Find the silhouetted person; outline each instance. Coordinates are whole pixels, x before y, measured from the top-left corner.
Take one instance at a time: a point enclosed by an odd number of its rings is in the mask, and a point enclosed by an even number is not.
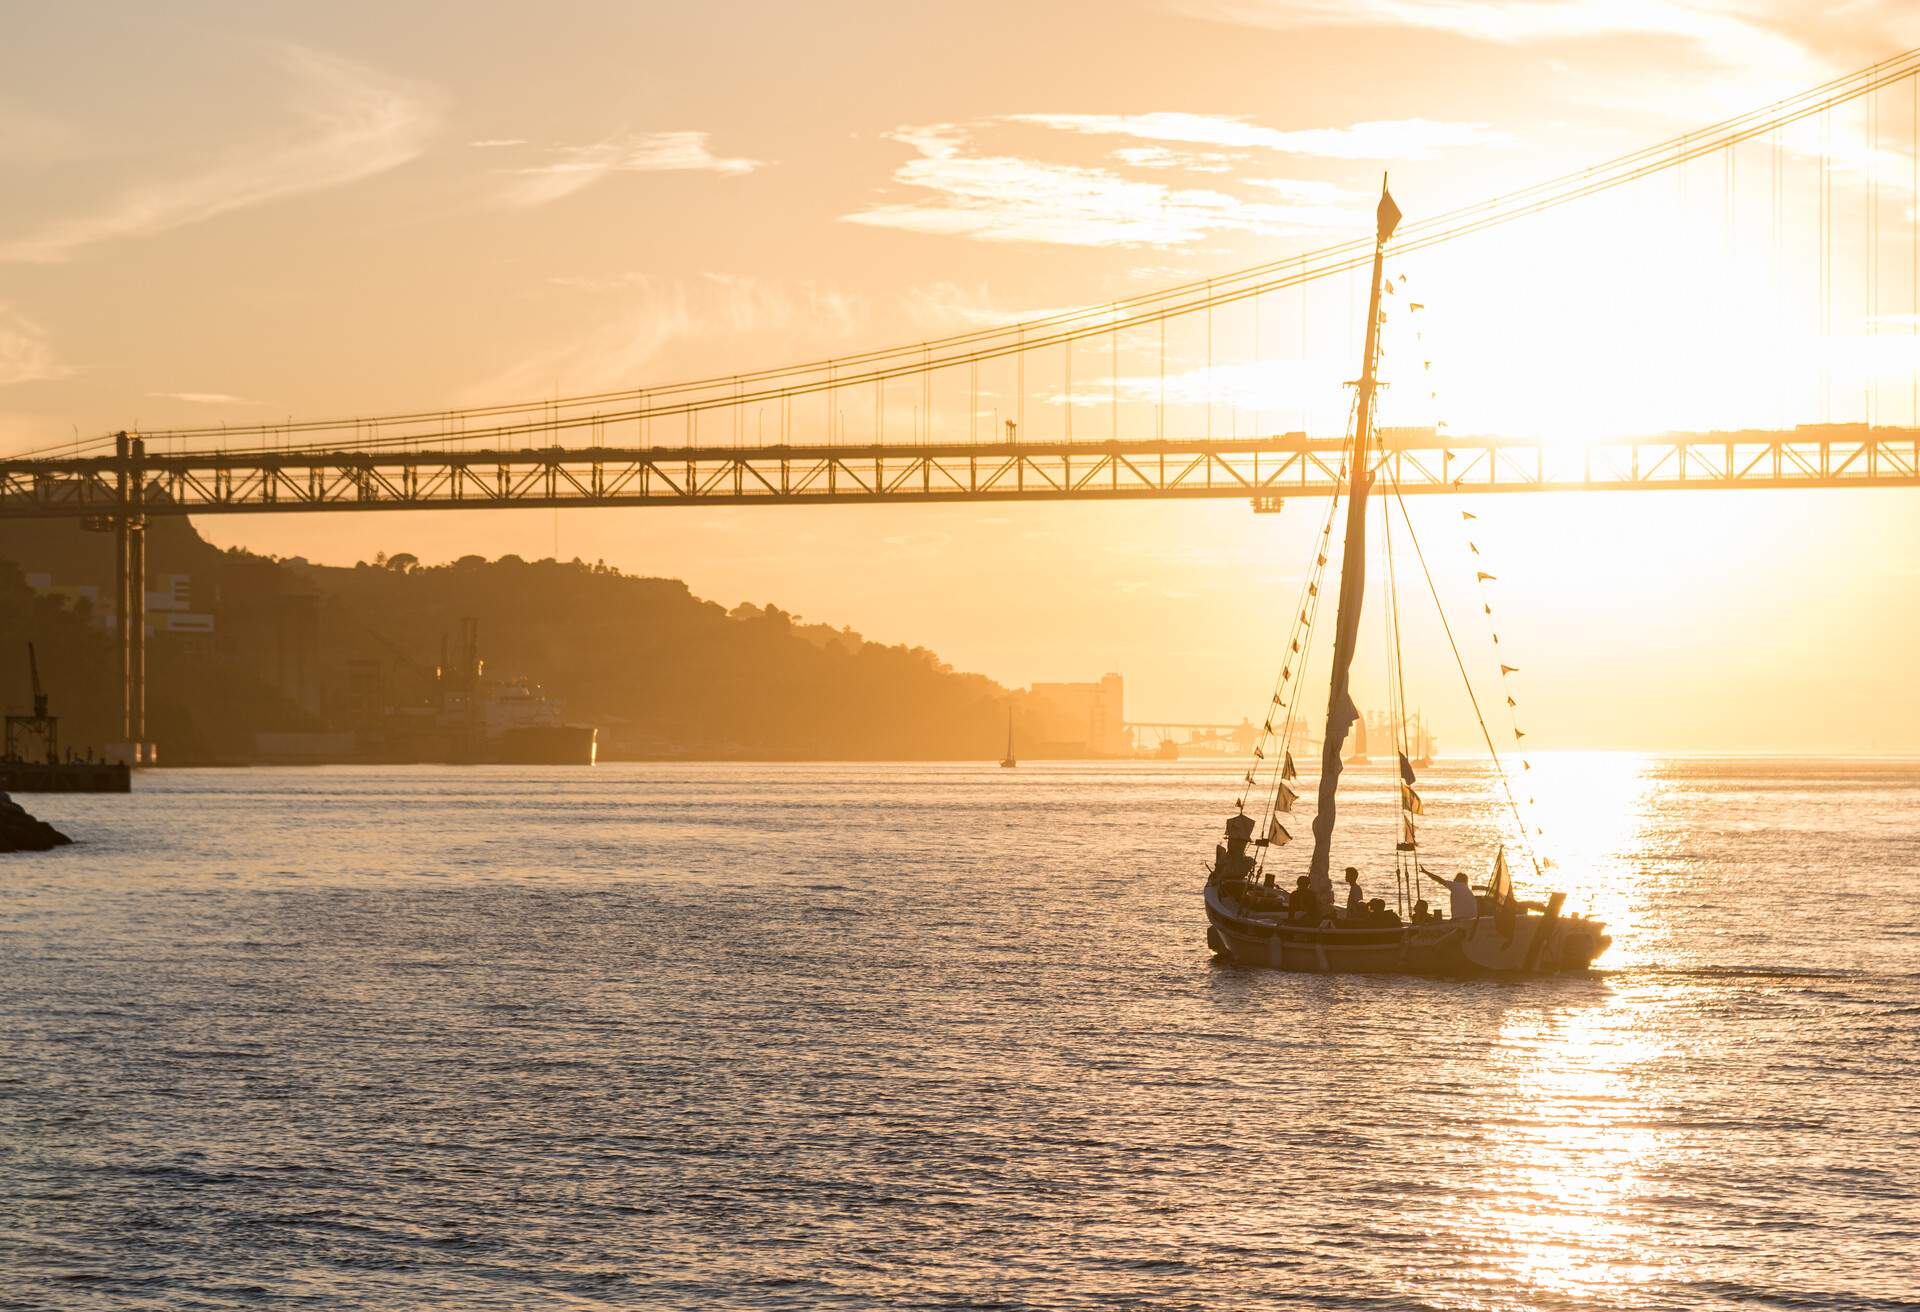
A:
[[[1320,918],[1317,898],[1308,876],[1299,876],[1295,889],[1289,894],[1289,922],[1310,926],[1317,924]]]
[[[1369,924],[1381,927],[1398,927],[1401,923],[1398,913],[1386,907],[1383,899],[1375,897],[1367,903],[1367,918]]]
[[[1347,888],[1346,913],[1349,919],[1359,919],[1365,916],[1366,900],[1359,879],[1359,873],[1356,867],[1348,867],[1344,870]]]
[[[1424,898],[1416,901],[1412,913],[1412,922],[1416,924],[1432,923],[1438,920]]]
[[[1428,878],[1448,889],[1450,897],[1450,919],[1456,923],[1469,924],[1478,917],[1477,901],[1464,874],[1459,872],[1449,881],[1424,870]]]

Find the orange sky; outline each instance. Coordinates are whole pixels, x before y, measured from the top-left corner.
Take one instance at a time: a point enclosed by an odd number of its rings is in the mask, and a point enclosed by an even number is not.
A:
[[[305,13],[238,4],[54,7],[12,18],[0,63],[0,452],[115,428],[382,412],[630,386],[912,340],[1209,275],[1364,233],[1380,171],[1414,217],[1644,145],[1919,43],[1920,16],[1893,2],[1832,9],[1659,0],[1181,0],[1088,10],[1076,5],[336,5]],[[1390,326],[1386,421],[1549,436],[1863,418],[1907,424],[1913,407],[1912,87],[1903,86],[1784,137],[1396,267],[1430,306],[1420,341],[1405,318]],[[1284,612],[1266,603],[1297,583],[1318,511],[1259,517],[1221,505],[1033,506],[232,518],[203,526],[217,541],[338,562],[390,551],[580,556],[685,579],[717,601],[766,600],[891,641],[914,641],[1011,684],[1123,670],[1138,717],[1236,719],[1263,702]],[[1882,491],[1486,498],[1481,548],[1502,554],[1503,646],[1523,653],[1531,731],[1546,746],[1908,751],[1920,742],[1920,702],[1911,689],[1920,493]],[[1362,288],[1346,281],[1264,304],[1259,354],[1250,314],[1216,323],[1217,432],[1337,427],[1357,355]],[[1819,152],[1833,160],[1832,283],[1820,312]],[[1457,556],[1457,508],[1435,500],[1417,510],[1442,555]],[[1429,708],[1452,746],[1465,747],[1464,721],[1436,678]],[[1175,377],[1204,363],[1192,331],[1169,343]]]

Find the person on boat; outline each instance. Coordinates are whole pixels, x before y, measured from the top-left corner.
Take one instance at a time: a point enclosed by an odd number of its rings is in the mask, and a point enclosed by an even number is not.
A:
[[[1368,901],[1366,908],[1367,922],[1370,926],[1385,927],[1399,927],[1401,923],[1398,913],[1386,907],[1383,899],[1377,897]]]
[[[1347,886],[1346,915],[1349,919],[1356,920],[1363,919],[1366,913],[1367,903],[1359,878],[1359,873],[1356,867],[1346,867],[1344,876]]]
[[[1317,924],[1320,918],[1316,896],[1309,877],[1303,875],[1298,878],[1295,889],[1289,894],[1288,913],[1289,922],[1309,926]]]
[[[1420,899],[1415,902],[1411,918],[1413,924],[1424,924],[1433,922],[1436,918],[1425,899]]]
[[[1477,900],[1464,873],[1457,872],[1450,881],[1428,872],[1424,871],[1428,878],[1448,889],[1450,896],[1450,919],[1457,923],[1468,924],[1478,918],[1478,907]]]

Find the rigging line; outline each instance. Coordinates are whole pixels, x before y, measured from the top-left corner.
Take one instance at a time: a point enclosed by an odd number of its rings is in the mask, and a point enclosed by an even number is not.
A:
[[[1483,591],[1481,594],[1483,619],[1490,638],[1496,664],[1504,664],[1504,657],[1500,650],[1500,640],[1489,605]],[[1517,710],[1511,692],[1507,692],[1506,696],[1509,725],[1516,744],[1521,741]],[[1477,574],[1480,568],[1476,563],[1474,567]],[[1474,545],[1468,538],[1470,548]]]
[[[1310,630],[1312,620],[1305,618],[1312,612],[1316,612],[1323,566],[1316,563],[1306,574],[1290,618],[1287,655],[1283,659],[1283,674],[1277,677],[1263,718],[1263,730],[1257,746],[1264,751],[1271,736],[1272,712],[1277,704],[1288,713],[1283,719],[1282,746],[1286,742],[1285,728],[1292,716],[1297,696],[1292,696],[1289,687],[1295,644],[1304,644],[1302,626]],[[1333,512],[1330,505],[1321,533],[1322,543],[1330,531]],[[1323,546],[1316,548],[1317,558],[1325,558],[1325,551]],[[1283,704],[1280,698],[1283,692],[1291,694]],[[1271,768],[1280,769],[1282,762],[1275,762]],[[1272,794],[1277,801],[1278,792],[1276,787]],[[1301,653],[1304,662],[1304,649]]]
[[[1299,722],[1299,689],[1304,688],[1311,665],[1312,646],[1322,599],[1325,593],[1325,564],[1318,562],[1308,574],[1309,586],[1303,590],[1300,618],[1296,620],[1297,640],[1300,646],[1297,676],[1291,683],[1290,694],[1285,706],[1279,754],[1269,765],[1271,777],[1264,814],[1264,833],[1269,836],[1281,810],[1281,792],[1287,785],[1284,766],[1290,752],[1294,729]],[[1330,505],[1316,548],[1316,561],[1323,562],[1328,558],[1332,522],[1340,499],[1337,495],[1329,498]],[[1266,858],[1273,848],[1269,842],[1256,865],[1256,872],[1264,875]],[[1283,678],[1276,685],[1275,697],[1289,682]],[[1291,666],[1291,649],[1285,665]],[[1270,701],[1268,712],[1270,717],[1273,708]]]
[[[1398,700],[1395,690],[1395,664],[1399,644],[1394,630],[1397,608],[1395,597],[1395,575],[1391,534],[1390,506],[1383,497],[1379,503],[1384,569],[1382,619],[1385,651],[1387,655],[1386,681],[1387,689],[1387,711],[1390,747],[1396,754],[1393,769],[1397,803],[1395,812],[1400,822],[1396,832],[1393,858],[1396,877],[1396,908],[1402,916],[1406,915],[1404,853],[1400,845],[1406,838],[1409,821],[1405,793],[1405,781],[1398,768],[1398,756],[1402,749],[1397,728]]]
[[[1283,670],[1291,667],[1292,645],[1296,640],[1300,644],[1298,678],[1291,681],[1291,694],[1281,708],[1285,713],[1282,721],[1279,756],[1268,765],[1273,774],[1271,784],[1266,790],[1268,800],[1265,810],[1265,832],[1269,834],[1279,812],[1281,788],[1285,785],[1284,766],[1299,719],[1300,701],[1298,690],[1305,686],[1311,662],[1312,644],[1321,603],[1325,595],[1325,574],[1330,552],[1331,532],[1341,501],[1338,491],[1330,496],[1315,548],[1316,560],[1303,584],[1290,636],[1288,657],[1283,660]],[[1274,703],[1290,682],[1284,676],[1277,679],[1268,705],[1266,722],[1270,723]],[[1272,848],[1263,848],[1256,865],[1256,873],[1264,874],[1266,858]]]
[[[1405,869],[1409,862],[1417,872],[1419,855],[1417,834],[1412,825],[1413,809],[1408,795],[1411,788],[1400,769],[1400,761],[1410,759],[1408,748],[1407,700],[1405,692],[1402,618],[1399,603],[1399,588],[1389,506],[1382,500],[1382,530],[1387,570],[1385,593],[1389,618],[1390,662],[1388,674],[1389,702],[1389,730],[1396,756],[1393,766],[1400,813],[1415,850],[1403,854],[1396,843],[1395,856],[1396,874],[1405,887],[1397,890],[1400,915],[1408,915],[1415,874]],[[1397,470],[1389,479],[1397,483]],[[1385,447],[1382,439],[1381,448],[1385,459]]]
[[[1540,863],[1497,748],[1488,728],[1477,696],[1427,562],[1397,481],[1389,474],[1389,485],[1399,506],[1419,563],[1458,669],[1466,686],[1471,705],[1495,766],[1496,772],[1520,830],[1520,837],[1537,877],[1544,878]]]
[[[1325,599],[1328,563],[1333,555],[1331,548],[1331,531],[1336,521],[1342,498],[1337,489],[1329,500],[1319,537],[1310,589],[1300,677],[1296,688],[1304,686],[1311,655],[1311,642],[1321,606]],[[1295,728],[1305,722],[1300,718],[1304,710],[1297,692],[1286,707],[1287,715],[1283,723],[1283,746],[1289,750]],[[1349,430],[1356,421],[1357,395],[1350,402],[1348,424]],[[1340,466],[1341,478],[1345,477],[1346,465],[1343,457]],[[1273,796],[1277,805],[1278,793],[1277,787]]]
[[[1827,85],[1841,88],[1824,99],[1809,100],[1821,87],[1766,108],[1779,112],[1755,122],[1767,110],[1755,111],[1604,164],[1408,226],[1402,245],[1403,253],[1455,239],[1636,180],[1826,110],[1894,82],[1913,77],[1920,64],[1902,65],[1920,51],[1908,53]],[[1262,275],[1281,266],[1273,264],[1115,303],[1123,305],[1147,305],[1190,293],[1197,286],[1207,288],[1207,297],[1161,313],[1190,313],[1283,285],[1285,280],[1248,289],[1237,287],[1225,297],[1212,290],[1219,284]],[[886,360],[933,345],[966,344],[1008,335],[1003,328],[841,358],[856,361]],[[1313,276],[1317,278],[1345,271],[1346,257],[1364,248],[1364,241],[1325,248],[1309,257],[1332,261]],[[248,433],[336,431],[340,421],[312,421],[300,424],[253,426]],[[746,378],[763,381],[817,370],[817,363],[742,374]],[[569,407],[636,396],[631,389],[565,399]],[[652,394],[677,394],[712,386],[714,379],[648,388]],[[460,412],[472,416],[506,415],[524,412],[522,405],[503,405]],[[1088,317],[1086,310],[1031,322],[1054,327]],[[421,420],[420,412],[368,420],[372,427]],[[209,429],[155,430],[185,436],[209,436]],[[1067,331],[1082,337],[1110,325],[1097,323],[1091,327]],[[967,355],[941,358],[941,366],[965,361]],[[1003,345],[979,358],[1017,349]],[[1151,321],[1153,314],[1136,316],[1133,322]]]

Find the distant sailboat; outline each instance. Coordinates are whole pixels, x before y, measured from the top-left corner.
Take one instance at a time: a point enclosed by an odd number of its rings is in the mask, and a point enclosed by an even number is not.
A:
[[[1355,728],[1354,751],[1346,760],[1346,764],[1359,765],[1369,764],[1370,759],[1368,753],[1367,724],[1364,715],[1354,721]]]
[[[1317,607],[1302,609],[1273,697],[1204,889],[1208,945],[1218,957],[1238,964],[1331,973],[1393,972],[1427,975],[1538,974],[1585,969],[1611,942],[1598,920],[1562,914],[1565,894],[1553,892],[1545,903],[1520,902],[1514,894],[1504,847],[1494,857],[1487,886],[1477,897],[1463,874],[1448,882],[1427,870],[1414,818],[1428,815],[1406,741],[1398,598],[1393,568],[1393,525],[1384,514],[1389,498],[1379,498],[1387,563],[1390,710],[1380,725],[1396,768],[1399,823],[1391,849],[1399,909],[1341,909],[1335,899],[1331,865],[1343,747],[1351,729],[1356,731],[1354,762],[1366,760],[1366,725],[1351,695],[1350,677],[1359,635],[1367,572],[1368,510],[1374,483],[1393,474],[1380,457],[1374,414],[1385,247],[1401,215],[1382,184],[1362,368],[1350,441],[1344,460],[1345,529],[1316,810],[1311,820],[1312,852],[1305,873],[1276,887],[1276,852],[1292,840],[1285,822],[1300,799],[1290,746],[1304,739],[1296,665],[1309,649]],[[1447,914],[1430,915],[1422,898],[1426,879],[1447,887]],[[1313,569],[1325,568],[1331,555],[1335,508],[1330,507]],[[1247,812],[1257,784],[1271,790],[1264,811]],[[1528,828],[1509,792],[1522,843]],[[1319,575],[1310,572],[1309,597],[1319,597]]]
[[[1422,769],[1431,766],[1435,744],[1422,713],[1415,713],[1412,737],[1413,766]]]
[[[1013,738],[1013,714],[1010,707],[1008,713],[1007,740],[1005,755],[1000,763],[1001,768],[1015,768],[1018,763],[1014,753]]]

